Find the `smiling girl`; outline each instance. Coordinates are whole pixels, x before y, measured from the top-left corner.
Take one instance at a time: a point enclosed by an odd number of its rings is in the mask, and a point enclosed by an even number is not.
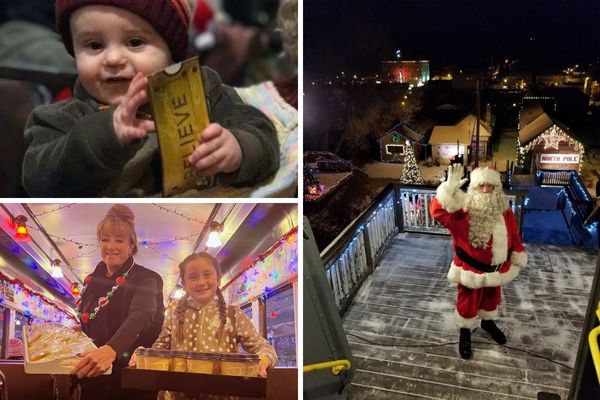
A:
[[[239,307],[227,306],[219,286],[221,275],[218,260],[209,254],[203,252],[190,255],[178,266],[183,287],[186,293],[173,308],[168,309],[160,335],[152,347],[158,349],[167,349],[181,351],[212,352],[223,352],[234,353],[238,352],[238,342],[248,353],[257,354],[260,358],[260,376],[265,377],[267,369],[273,367],[277,361],[277,356],[273,347],[262,337],[258,334],[251,321]],[[186,398],[183,393],[165,392],[165,399],[181,399]]]

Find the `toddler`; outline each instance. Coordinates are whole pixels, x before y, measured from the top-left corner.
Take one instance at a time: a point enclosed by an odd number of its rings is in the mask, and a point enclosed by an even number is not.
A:
[[[57,0],[55,9],[57,28],[67,49],[75,58],[78,76],[73,99],[55,104],[38,107],[30,114],[24,135],[30,144],[25,154],[22,171],[23,187],[30,196],[41,197],[146,196],[157,195],[161,190],[159,149],[153,121],[138,118],[138,109],[149,101],[147,89],[148,81],[146,76],[186,57],[189,25],[194,6],[187,0]],[[202,133],[202,139],[187,160],[204,179],[199,180],[197,189],[201,190],[218,185],[251,185],[266,178],[278,168],[278,142],[273,126],[267,117],[255,108],[244,104],[234,90],[222,84],[214,70],[202,69],[211,123]]]

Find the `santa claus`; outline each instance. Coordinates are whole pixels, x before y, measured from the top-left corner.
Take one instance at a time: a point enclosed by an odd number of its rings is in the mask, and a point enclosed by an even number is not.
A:
[[[469,186],[466,195],[460,188],[468,179],[462,179],[464,171],[462,164],[451,165],[448,171],[448,179],[439,186],[435,197],[430,206],[431,215],[448,229],[453,239],[453,247],[455,254],[448,273],[448,280],[457,284],[458,292],[456,308],[457,322],[460,328],[459,352],[462,358],[468,359],[472,356],[471,341],[471,329],[476,323],[477,316],[482,319],[481,326],[499,344],[506,344],[506,336],[495,324],[501,299],[501,286],[513,280],[527,263],[527,255],[521,241],[514,215],[503,192],[499,173],[493,169],[486,167],[476,169],[471,173]]]

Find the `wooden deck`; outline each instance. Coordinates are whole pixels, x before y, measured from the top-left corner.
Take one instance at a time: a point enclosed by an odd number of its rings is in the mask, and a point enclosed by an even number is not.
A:
[[[539,391],[557,393],[565,400],[569,388],[572,370],[549,361],[495,344],[481,327],[473,332],[473,358],[464,361],[458,354],[458,330],[454,317],[456,288],[446,280],[446,273],[451,260],[451,239],[446,236],[403,233],[393,239],[380,264],[359,291],[343,320],[355,361],[356,372],[352,388],[352,399],[451,399],[455,400],[482,399],[506,400],[513,399],[536,399]],[[498,325],[508,336],[507,346],[514,346],[573,367],[595,269],[597,252],[592,250],[526,243],[530,261],[521,275],[503,289],[503,297]],[[382,346],[369,343],[352,335],[357,335],[375,343],[392,345]],[[449,343],[454,344],[426,347],[407,347]]]

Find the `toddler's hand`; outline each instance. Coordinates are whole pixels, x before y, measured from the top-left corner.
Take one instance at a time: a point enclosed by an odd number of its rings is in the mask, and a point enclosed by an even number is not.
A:
[[[126,94],[123,96],[119,105],[116,109],[113,116],[113,122],[115,131],[121,142],[127,144],[134,140],[143,138],[150,132],[155,130],[155,126],[153,121],[138,119],[136,115],[138,108],[148,101],[147,87],[148,83],[148,79],[142,73],[138,72],[131,81]]]
[[[212,123],[201,134],[201,142],[188,159],[191,165],[198,171],[200,176],[210,176],[219,173],[228,173],[236,171],[241,166],[242,154],[241,148],[237,140],[229,130],[216,123]]]

